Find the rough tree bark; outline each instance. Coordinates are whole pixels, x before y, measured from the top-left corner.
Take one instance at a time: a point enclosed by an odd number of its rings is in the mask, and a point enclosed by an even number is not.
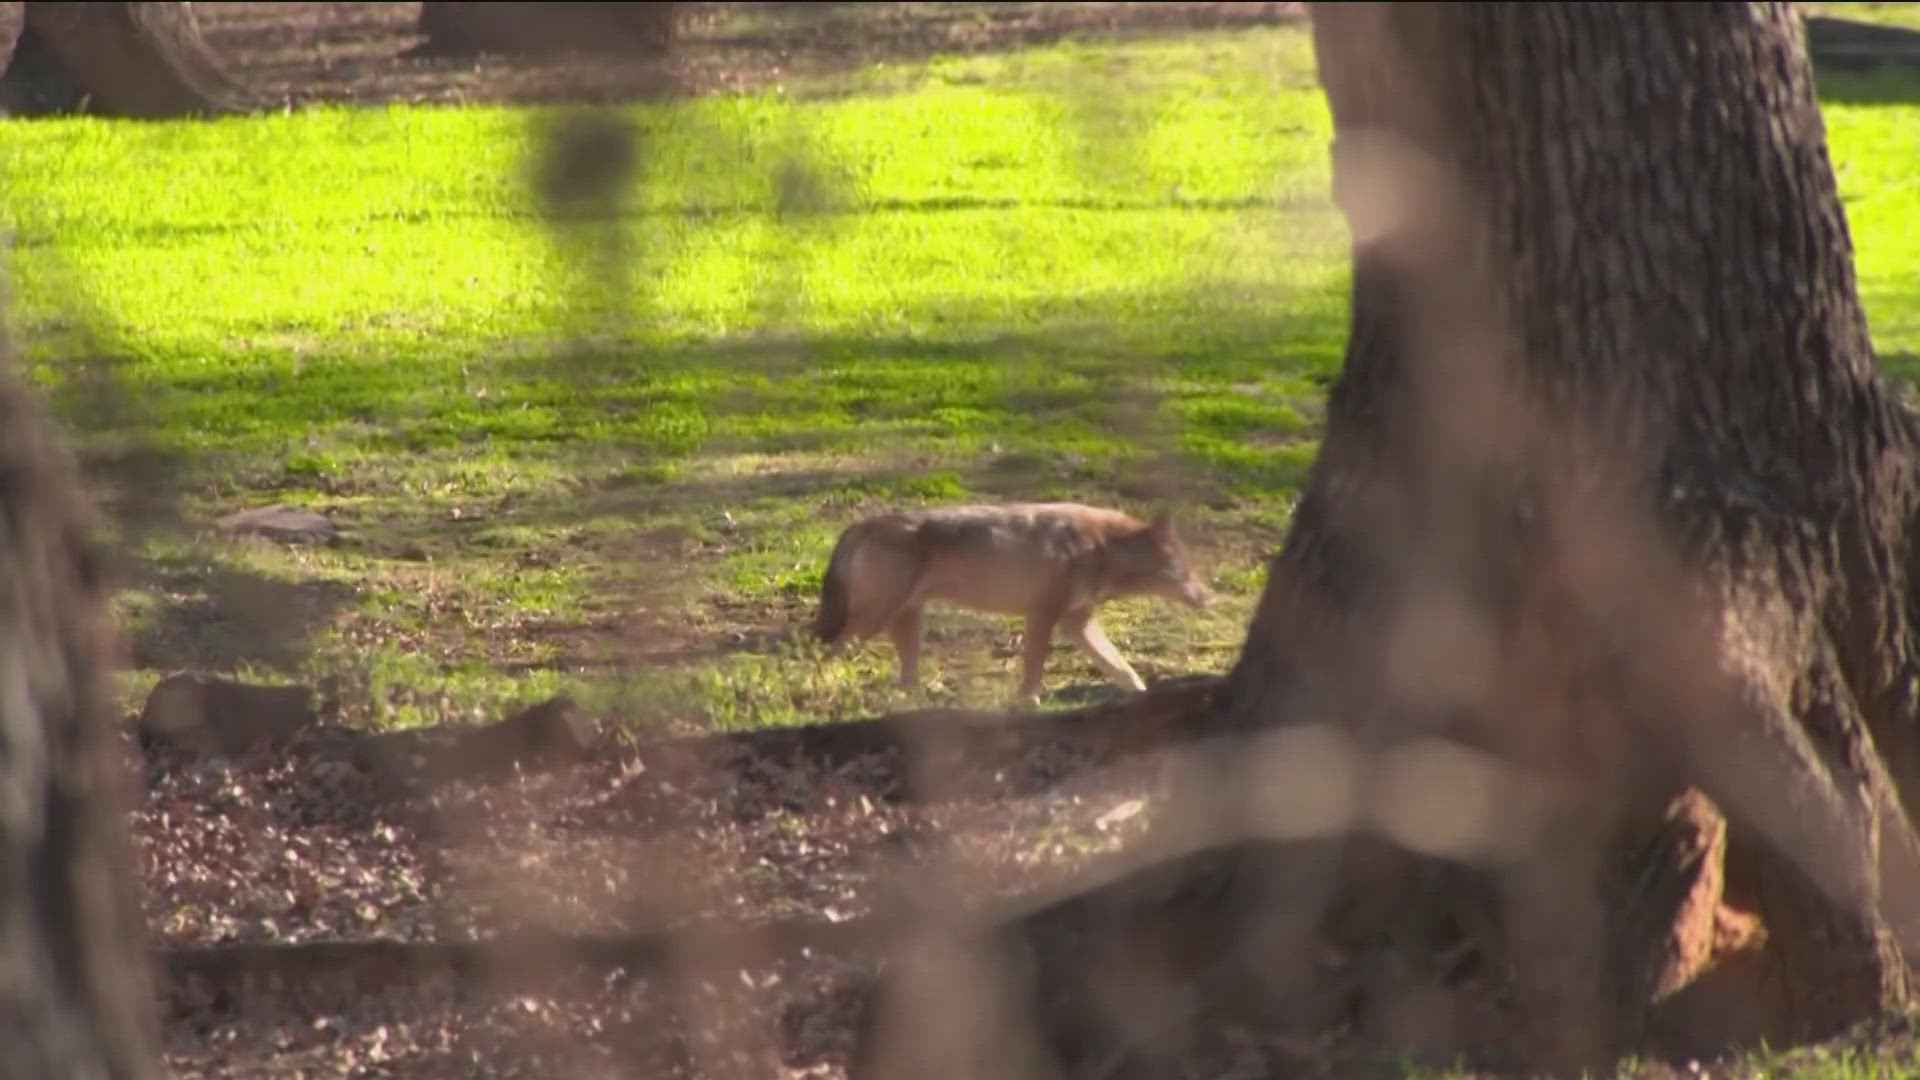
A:
[[[22,114],[86,111],[113,116],[159,118],[198,115],[244,109],[247,97],[225,72],[201,36],[189,3],[176,2],[84,3],[31,1],[24,4],[22,29],[0,80],[0,108]]]
[[[539,55],[572,52],[606,54],[630,58],[665,55],[670,49],[675,35],[676,4],[663,2],[569,3],[458,2],[454,0],[430,0],[422,4],[417,30],[427,39],[412,51],[416,56]]]
[[[1220,770],[1180,808],[1210,815],[1218,844],[969,937],[970,988],[919,965],[889,981],[870,1016],[855,1075],[1154,1076],[1212,1025],[1273,1032],[1343,1026],[1370,1044],[1566,1072],[1642,1046],[1695,1052],[1745,1040],[1817,1038],[1906,1002],[1916,903],[1915,582],[1915,428],[1876,373],[1798,20],[1788,4],[1313,4],[1316,57],[1335,123],[1334,194],[1354,233],[1350,338],[1316,465],[1219,705]]]
[[[133,871],[124,844],[123,764],[113,726],[109,633],[103,586],[89,544],[77,477],[31,394],[14,376],[10,356],[0,355],[0,582],[0,827],[0,1021],[0,1077],[137,1077],[155,1076],[157,1058],[144,928],[132,891]]]

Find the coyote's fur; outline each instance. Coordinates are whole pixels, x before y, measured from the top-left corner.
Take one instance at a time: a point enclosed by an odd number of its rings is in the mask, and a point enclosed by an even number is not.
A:
[[[850,525],[839,537],[825,572],[815,633],[830,646],[888,631],[898,656],[900,685],[917,687],[923,607],[934,599],[979,612],[1025,615],[1022,699],[1036,698],[1054,629],[1060,628],[1117,682],[1133,691],[1145,690],[1144,682],[1115,649],[1094,617],[1097,605],[1115,597],[1150,593],[1203,608],[1211,598],[1189,563],[1167,513],[1146,524],[1122,512],[1069,503],[961,506],[879,515]]]

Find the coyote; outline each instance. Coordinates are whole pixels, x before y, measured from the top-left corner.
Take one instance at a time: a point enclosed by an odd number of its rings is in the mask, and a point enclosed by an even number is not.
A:
[[[888,630],[898,657],[900,686],[917,687],[923,608],[929,600],[942,600],[973,611],[1025,615],[1024,672],[1018,695],[1028,702],[1037,698],[1053,632],[1058,626],[1117,682],[1133,691],[1144,691],[1145,683],[1113,647],[1094,616],[1098,604],[1118,596],[1155,594],[1203,609],[1211,598],[1192,570],[1167,512],[1147,524],[1119,511],[1068,503],[961,506],[879,515],[853,524],[839,535],[824,577],[815,633],[831,647]]]

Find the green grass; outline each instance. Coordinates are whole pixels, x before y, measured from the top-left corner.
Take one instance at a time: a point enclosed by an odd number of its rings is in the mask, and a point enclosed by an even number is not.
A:
[[[334,548],[292,549],[171,530],[137,534],[123,609],[141,661],[128,693],[175,666],[278,678],[344,676],[363,719],[401,724],[480,713],[562,687],[642,724],[747,725],[874,712],[898,705],[885,646],[829,661],[783,635],[808,618],[834,532],[863,511],[964,498],[1069,497],[1146,509],[1172,491],[1222,602],[1204,617],[1132,601],[1107,618],[1120,649],[1150,677],[1227,666],[1308,464],[1345,329],[1345,237],[1325,197],[1330,126],[1303,30],[1289,27],[872,68],[808,96],[748,95],[633,108],[643,163],[616,219],[548,224],[526,182],[544,116],[502,108],[323,109],[201,123],[3,122],[15,324],[34,371],[88,440],[135,433],[178,455],[177,498],[189,522],[275,499],[324,508],[354,535]],[[1920,207],[1920,107],[1833,102],[1827,114],[1877,345],[1904,376],[1920,356],[1920,252],[1904,239]],[[1013,685],[1012,622],[950,613],[933,618],[927,665],[933,700],[993,704]],[[1079,692],[1100,681],[1090,663],[1062,649],[1051,664],[1051,687]],[[110,358],[113,389],[101,392],[80,356]]]
[[[1920,29],[1920,4],[1906,0],[1882,0],[1882,2],[1824,2],[1800,3],[1799,7],[1811,13],[1868,22]]]

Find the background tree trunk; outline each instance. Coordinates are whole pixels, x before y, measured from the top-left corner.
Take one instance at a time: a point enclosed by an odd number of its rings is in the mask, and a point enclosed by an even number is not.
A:
[[[456,0],[428,0],[422,4],[418,28],[427,39],[412,51],[415,56],[466,56],[488,53],[504,55],[539,55],[570,52],[593,53],[632,58],[666,55],[674,40],[676,4],[661,2],[573,3],[460,2]]]
[[[0,578],[0,793],[0,972],[0,1077],[140,1078],[158,1074],[144,925],[133,895],[133,870],[124,845],[124,762],[114,733],[109,669],[109,626],[96,559],[91,555],[74,468],[57,444],[37,401],[15,378],[10,357],[0,354]]]
[[[1190,990],[1205,1004],[1183,1015],[1263,1027],[1343,1023],[1375,1045],[1562,1070],[1600,1063],[1658,1033],[1670,1048],[1822,1036],[1906,1001],[1917,845],[1901,795],[1914,798],[1914,426],[1880,383],[1854,287],[1851,252],[1796,18],[1789,4],[1315,4],[1315,47],[1335,126],[1334,193],[1354,232],[1351,334],[1320,454],[1214,718],[1232,749],[1183,810],[1210,813],[1230,843],[1046,908],[982,939],[1001,1014],[914,1008],[905,982],[881,994],[860,1064],[864,1075],[948,1075],[922,1053],[933,1019],[977,1024],[972,1044],[1028,1047],[1029,1058],[995,1063],[1010,1076],[1046,1059],[1075,1074],[1145,1075],[1203,1025],[1167,1024]]]
[[[245,106],[245,95],[227,76],[200,34],[190,4],[178,2],[92,3],[30,1],[25,4],[22,30],[0,82],[0,105],[12,112],[30,114],[84,110],[110,116],[161,118],[231,111]]]

